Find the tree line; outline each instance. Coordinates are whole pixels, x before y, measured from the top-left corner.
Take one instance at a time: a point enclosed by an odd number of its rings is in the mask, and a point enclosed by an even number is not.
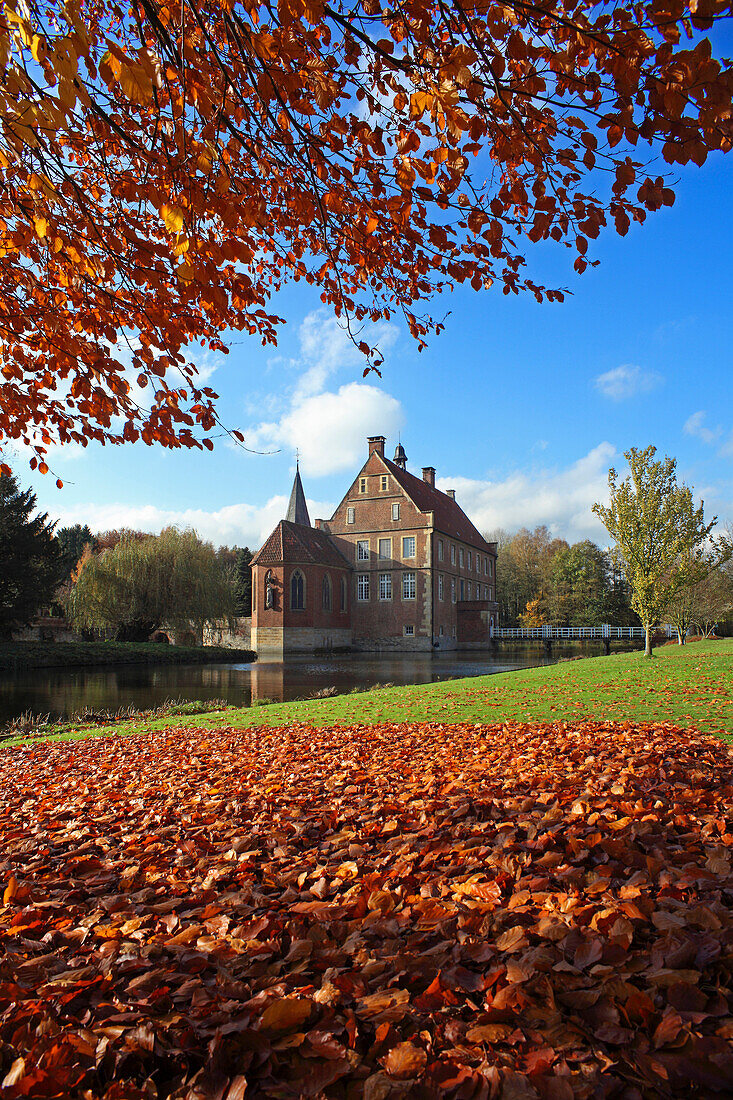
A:
[[[553,536],[545,525],[511,534],[499,529],[486,536],[498,544],[497,593],[500,624],[506,626],[542,626],[643,625],[646,633],[646,654],[650,655],[654,628],[664,621],[675,627],[681,644],[692,629],[707,637],[733,612],[733,531],[715,535],[716,517],[706,522],[702,503],[696,506],[691,488],[678,483],[674,458],[657,459],[655,447],[632,448],[625,454],[630,474],[620,482],[614,469],[609,470],[609,504],[596,503],[593,509],[615,542],[608,550],[587,539],[574,544]]]
[[[36,514],[36,497],[30,489],[23,490],[14,476],[0,476],[0,559],[3,575],[0,591],[0,637],[7,638],[31,621],[44,607],[66,616],[70,624],[86,637],[105,636],[121,641],[144,641],[163,627],[201,644],[205,621],[228,620],[251,614],[251,550],[247,547],[214,547],[190,530],[164,529],[159,536],[137,530],[113,530],[95,533],[86,525],[78,524],[57,529],[46,513]]]

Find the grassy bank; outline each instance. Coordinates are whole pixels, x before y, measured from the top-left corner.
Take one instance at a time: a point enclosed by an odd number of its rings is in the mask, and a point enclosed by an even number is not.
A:
[[[32,642],[1,642],[0,647],[0,672],[23,671],[34,668],[69,667],[98,667],[111,665],[207,663],[213,661],[249,660],[255,657],[250,651],[242,651],[216,647],[188,647],[150,643],[88,642],[70,643]]]
[[[300,722],[320,727],[361,724],[416,722],[443,723],[525,721],[574,721],[589,717],[606,720],[641,722],[665,722],[727,737],[733,735],[733,640],[698,642],[682,647],[671,645],[660,648],[654,661],[646,661],[638,652],[566,661],[550,666],[424,685],[384,688],[329,698],[236,709],[184,718],[177,716],[122,722],[110,727],[72,728],[59,736],[66,739],[113,733],[133,734],[171,726],[189,725],[201,728],[265,726],[278,727]]]

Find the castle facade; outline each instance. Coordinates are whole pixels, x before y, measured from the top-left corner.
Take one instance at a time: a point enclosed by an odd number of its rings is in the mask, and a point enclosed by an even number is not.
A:
[[[299,471],[296,475],[287,512],[252,561],[252,648],[261,656],[281,658],[291,654],[340,649],[404,652],[487,648],[498,619],[496,596],[496,544],[485,541],[458,504],[453,490],[444,493],[435,486],[435,468],[424,467],[420,479],[408,471],[405,451],[399,444],[392,462],[385,457],[385,437],[369,437],[367,459],[331,518],[311,524]]]

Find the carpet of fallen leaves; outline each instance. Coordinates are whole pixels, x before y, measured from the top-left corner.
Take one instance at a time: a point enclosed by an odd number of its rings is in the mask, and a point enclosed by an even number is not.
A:
[[[714,738],[665,726],[582,722],[576,724],[464,726],[391,725],[337,729],[168,730],[147,736],[46,744],[0,752],[0,1096],[127,1099],[237,1100],[253,1097],[440,1097],[562,1100],[733,1095],[733,985],[732,762],[728,747]]]

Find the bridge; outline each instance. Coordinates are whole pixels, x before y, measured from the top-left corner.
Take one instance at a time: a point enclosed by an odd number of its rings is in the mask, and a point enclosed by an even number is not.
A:
[[[606,652],[610,651],[610,640],[629,640],[646,638],[644,628],[640,626],[612,626],[608,624],[597,626],[564,626],[546,625],[533,627],[491,628],[490,635],[493,640],[542,641],[549,650],[553,641],[572,640],[597,640],[604,643]],[[665,631],[666,638],[670,639],[676,634],[672,625],[666,624],[656,628]]]

